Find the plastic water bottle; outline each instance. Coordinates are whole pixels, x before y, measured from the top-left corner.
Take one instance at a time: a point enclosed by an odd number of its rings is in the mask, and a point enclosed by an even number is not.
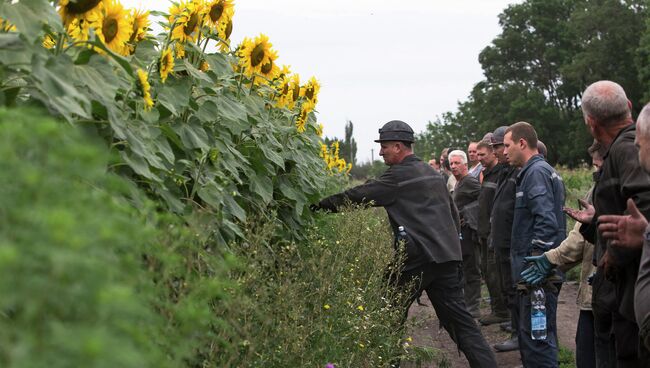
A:
[[[545,303],[546,299],[544,290],[542,287],[538,287],[533,289],[530,295],[531,299],[531,338],[534,340],[545,340],[547,337],[547,324]]]

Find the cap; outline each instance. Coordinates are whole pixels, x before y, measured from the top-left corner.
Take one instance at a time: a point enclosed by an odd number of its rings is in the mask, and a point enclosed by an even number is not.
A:
[[[375,140],[375,142],[390,141],[400,141],[414,143],[414,133],[411,127],[407,123],[398,120],[394,120],[387,123],[381,128],[379,130],[379,139]]]
[[[497,128],[496,128],[492,134],[491,141],[491,145],[494,145],[503,144],[505,133],[508,127],[506,126],[501,126]]]
[[[493,134],[492,132],[489,132],[485,134],[481,140],[483,142],[487,142],[485,143],[491,144],[491,141]]]

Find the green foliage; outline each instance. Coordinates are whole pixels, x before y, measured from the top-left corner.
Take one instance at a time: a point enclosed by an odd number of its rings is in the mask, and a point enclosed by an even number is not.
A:
[[[252,218],[247,228],[248,242],[233,245],[233,251],[242,258],[247,257],[250,268],[232,275],[248,297],[223,312],[242,323],[238,328],[244,338],[238,342],[242,354],[235,360],[223,360],[228,357],[218,356],[216,366],[323,366],[329,361],[341,367],[370,367],[385,366],[390,359],[404,353],[400,343],[403,331],[398,325],[402,317],[401,300],[386,279],[386,271],[394,257],[384,213],[380,210],[352,210],[334,215],[321,215],[316,227],[307,231],[307,247],[288,241],[270,241],[275,224]]]
[[[444,147],[466,147],[469,141],[479,139],[499,126],[512,124],[519,121],[527,121],[534,125],[540,138],[548,147],[550,162],[576,167],[589,160],[586,151],[592,139],[584,125],[579,105],[582,91],[590,84],[601,79],[613,80],[622,85],[636,112],[640,110],[650,95],[646,86],[650,76],[649,39],[650,29],[647,22],[647,0],[618,1],[614,0],[528,0],[508,6],[499,17],[502,32],[478,56],[486,78],[475,85],[467,99],[459,103],[457,112],[444,114],[417,137],[419,149],[428,154],[435,151],[438,155]]]
[[[151,336],[164,331],[165,322],[149,305],[154,294],[153,286],[140,265],[141,254],[147,250],[145,239],[155,236],[155,229],[144,221],[124,198],[132,193],[133,187],[114,175],[106,175],[105,168],[108,158],[105,152],[78,131],[43,118],[39,114],[10,112],[0,108],[0,150],[3,158],[0,164],[0,181],[3,189],[0,195],[0,295],[0,365],[4,367],[115,367],[172,366]]]
[[[575,362],[574,353],[569,349],[563,346],[560,346],[558,357],[559,367],[562,368],[574,368],[576,367]]]
[[[222,245],[243,235],[240,225],[251,213],[274,212],[282,225],[278,230],[291,237],[300,235],[300,227],[310,219],[305,210],[332,177],[327,175],[321,158],[314,114],[309,114],[305,133],[299,133],[294,122],[299,112],[275,107],[274,91],[270,86],[255,85],[243,74],[233,69],[238,60],[234,53],[207,53],[188,43],[186,59],[177,59],[173,74],[163,83],[159,77],[158,62],[162,50],[169,42],[166,32],[138,44],[136,55],[125,57],[114,54],[93,37],[87,44],[47,49],[40,44],[47,32],[62,30],[61,22],[51,3],[45,0],[0,3],[0,17],[16,25],[19,32],[0,33],[0,103],[9,106],[38,105],[71,123],[92,126],[116,154],[110,168],[144,189],[153,198],[161,199],[160,205],[180,214],[190,214],[197,209],[209,213],[216,241]],[[145,110],[142,87],[134,72],[139,69],[146,70],[155,104],[150,111]],[[202,60],[207,61],[211,69],[204,73],[197,68]],[[104,50],[104,54],[88,49],[89,45]],[[205,46],[211,39],[205,38],[199,46]]]

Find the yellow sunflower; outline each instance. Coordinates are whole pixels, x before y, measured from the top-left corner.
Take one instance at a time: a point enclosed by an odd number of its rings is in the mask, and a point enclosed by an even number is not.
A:
[[[276,107],[282,108],[283,107],[287,107],[291,101],[290,77],[290,70],[288,66],[284,65],[281,70],[278,77],[275,82],[276,96]]]
[[[253,40],[245,38],[239,48],[238,53],[240,59],[239,63],[246,76],[250,77],[254,74],[261,74],[261,68],[273,61],[270,57],[275,56],[277,59],[277,54],[273,53],[271,49],[272,45],[269,41],[269,39],[265,34],[261,34]]]
[[[115,52],[126,56],[129,52],[127,46],[129,40],[133,29],[133,20],[124,9],[119,0],[105,0],[103,16],[100,22],[96,23],[96,33],[98,38],[110,49]]]
[[[308,118],[309,110],[302,108],[297,118],[296,123],[297,132],[302,133],[306,130],[306,123]]]
[[[164,84],[168,76],[173,70],[174,66],[174,57],[170,47],[167,47],[162,53],[159,64],[161,80]]]
[[[316,78],[312,77],[305,86],[302,87],[300,94],[300,96],[305,98],[303,105],[308,105],[308,109],[313,110],[317,104],[319,91],[320,91],[320,85]]]
[[[185,57],[185,49],[183,44],[178,42],[174,44],[176,45],[175,46],[174,48],[175,56],[180,59],[181,59]]]
[[[83,18],[79,17],[72,17],[66,27],[66,30],[69,36],[76,42],[87,41],[89,37],[89,32],[91,23]]]
[[[227,20],[231,19],[234,14],[234,5],[232,0],[207,0],[206,4],[205,4],[207,16],[207,22],[217,28],[220,24],[227,23]]]
[[[133,26],[131,35],[129,41],[134,43],[139,42],[145,39],[147,31],[149,30],[150,24],[149,16],[149,12],[147,11],[132,9],[131,12],[131,16],[133,20]]]
[[[316,128],[316,134],[320,137],[322,137],[323,133],[323,131],[324,127],[322,123],[319,123]]]
[[[228,22],[224,21],[220,26],[219,24],[217,35],[220,39],[219,46],[220,51],[225,52],[230,49],[230,35],[232,34],[233,26],[232,16],[226,21]]]
[[[280,74],[280,70],[276,63],[273,61],[277,59],[277,52],[274,50],[269,50],[269,58],[268,62],[262,65],[259,73],[260,77],[254,77],[255,84],[267,84],[275,79]]]
[[[101,17],[101,12],[103,5],[102,0],[79,0],[75,2],[70,2],[70,0],[60,0],[58,4],[59,6],[58,11],[62,19],[64,25],[68,26],[72,20],[76,18],[81,19],[85,19],[91,22],[95,21]]]
[[[16,31],[16,27],[8,21],[3,19],[4,18],[0,18],[0,31],[3,32],[7,32]]]
[[[171,38],[180,42],[193,42],[197,40],[200,30],[200,28],[205,16],[205,9],[206,9],[202,0],[193,0],[188,2],[182,1],[178,4],[173,6],[170,10],[169,23],[174,25]]]
[[[49,34],[46,34],[43,39],[42,44],[42,46],[48,49],[51,49],[55,47],[56,46],[56,42],[53,37]]]
[[[290,96],[289,94],[290,99],[287,106],[290,108],[288,109],[293,109],[295,106],[296,101],[299,100],[301,87],[300,86],[300,78],[298,74],[293,74],[290,79],[289,86],[290,92]]]
[[[209,64],[204,60],[202,60],[200,64],[199,69],[200,70],[204,72],[207,72],[210,68]]]
[[[148,81],[148,77],[147,72],[141,69],[137,70],[138,83],[141,89],[141,93],[142,93],[145,106],[144,105],[145,110],[149,110],[153,107],[154,103],[151,97],[150,89],[151,89],[150,85]]]

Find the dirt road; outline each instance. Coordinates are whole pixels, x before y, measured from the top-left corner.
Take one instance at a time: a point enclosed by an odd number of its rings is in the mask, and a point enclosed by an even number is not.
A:
[[[403,363],[403,367],[411,368],[420,366],[425,368],[442,367],[464,368],[469,366],[463,354],[459,353],[455,344],[444,329],[439,329],[439,323],[434,311],[427,298],[423,296],[421,300],[428,306],[420,306],[414,303],[409,310],[409,318],[413,324],[410,332],[413,339],[412,344],[417,347],[432,347],[441,351],[434,360],[419,365],[414,363]],[[572,281],[563,285],[559,298],[557,320],[560,345],[575,352],[575,333],[579,312],[576,302],[577,284]],[[503,341],[509,337],[507,333],[501,331],[498,325],[481,326],[481,330],[490,345]],[[521,367],[521,361],[518,351],[502,353],[496,353],[499,368]],[[489,307],[486,302],[482,302],[482,314],[489,314]]]

